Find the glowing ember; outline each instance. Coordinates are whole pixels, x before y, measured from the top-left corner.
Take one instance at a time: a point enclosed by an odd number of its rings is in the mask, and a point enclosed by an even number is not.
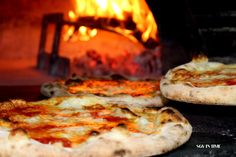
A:
[[[150,38],[154,40],[154,41],[158,41],[157,25],[151,12],[148,6],[144,0],[72,0],[75,7],[73,11],[71,10],[68,14],[70,21],[75,22],[84,18],[91,19],[95,21],[99,21],[99,23],[102,23],[102,27],[106,29],[119,33],[127,37],[133,41],[138,41],[139,40],[145,43]],[[75,35],[79,40],[86,41],[95,36],[97,33],[96,29],[92,29],[84,26],[80,26],[77,31],[73,26],[67,26],[65,29],[67,30],[63,40],[67,40],[74,38]],[[138,40],[137,39],[137,31],[140,35]]]
[[[129,76],[138,78],[142,79],[151,78],[157,78],[162,75],[161,74],[160,52],[158,48],[151,50],[147,50],[142,53],[137,55],[125,52],[119,55],[114,58],[107,56],[109,55],[100,54],[95,51],[92,50],[87,52],[84,56],[78,57],[73,60],[73,65],[75,65],[75,67],[74,72],[80,76],[85,77],[101,77],[113,74],[120,74],[124,76]]]

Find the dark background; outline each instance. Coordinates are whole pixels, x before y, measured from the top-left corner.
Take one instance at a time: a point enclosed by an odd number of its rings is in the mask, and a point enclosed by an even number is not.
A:
[[[191,60],[192,56],[196,54],[203,53],[210,57],[214,57],[235,56],[236,50],[236,6],[233,1],[226,0],[222,1],[204,0],[146,0],[149,6],[152,11],[157,22],[159,27],[159,34],[162,47],[164,63],[164,70],[186,62],[187,61]]]

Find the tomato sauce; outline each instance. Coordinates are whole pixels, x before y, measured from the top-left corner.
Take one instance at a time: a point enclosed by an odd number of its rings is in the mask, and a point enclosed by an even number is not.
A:
[[[61,138],[49,137],[43,137],[39,138],[32,138],[44,144],[51,144],[58,143],[62,143],[64,147],[71,147],[72,146],[72,142],[69,140],[65,138]]]
[[[117,122],[126,121],[129,119],[125,118],[112,116],[108,116],[103,118],[110,122]]]
[[[236,85],[236,80],[234,79],[230,80],[227,80],[225,83],[228,85]]]

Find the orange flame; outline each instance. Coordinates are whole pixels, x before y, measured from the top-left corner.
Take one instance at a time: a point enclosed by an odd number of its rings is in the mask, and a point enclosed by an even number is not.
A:
[[[110,26],[106,26],[107,29],[120,33],[125,36],[132,40],[138,41],[137,40],[134,35],[137,31],[141,32],[141,38],[142,42],[146,42],[150,38],[151,38],[157,41],[158,40],[157,35],[158,32],[157,25],[154,19],[153,15],[145,1],[146,0],[72,0],[74,6],[74,10],[69,11],[68,15],[71,21],[75,22],[77,20],[82,17],[93,17],[94,20],[101,18],[111,19],[115,19],[121,21],[125,21],[130,20],[135,23],[134,30],[126,28],[125,26],[114,27]],[[88,40],[96,35],[96,30],[83,26],[78,29],[79,39],[84,41]],[[70,38],[75,30],[72,28],[68,28],[68,33],[64,39],[67,40]]]

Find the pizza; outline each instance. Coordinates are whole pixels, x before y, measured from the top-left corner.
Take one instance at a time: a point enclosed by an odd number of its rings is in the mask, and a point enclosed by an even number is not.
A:
[[[138,105],[127,105],[107,103],[102,101],[98,101],[94,96],[71,96],[69,97],[56,97],[38,101],[28,102],[18,99],[8,101],[0,103],[0,156],[15,156],[19,157],[24,156],[61,156],[65,157],[70,156],[89,157],[94,156],[98,157],[113,156],[146,156],[162,154],[176,148],[184,143],[189,139],[192,132],[192,128],[188,121],[175,109],[170,107],[157,108],[149,107],[141,107]]]
[[[223,105],[236,105],[236,64],[225,64],[218,62],[209,62],[207,57],[203,56],[198,56],[200,57],[195,58],[190,62],[186,64],[179,66],[168,71],[166,75],[162,79],[160,85],[161,91],[164,96],[170,99],[180,101],[193,103],[198,104]]]
[[[44,83],[41,87],[41,93],[48,97],[62,96],[85,95],[92,95],[100,98],[112,103],[131,104],[138,104],[141,106],[163,106],[166,100],[160,93],[160,80],[138,80],[116,79],[89,79],[83,80],[76,77],[71,78],[66,80],[59,80],[57,81]]]

